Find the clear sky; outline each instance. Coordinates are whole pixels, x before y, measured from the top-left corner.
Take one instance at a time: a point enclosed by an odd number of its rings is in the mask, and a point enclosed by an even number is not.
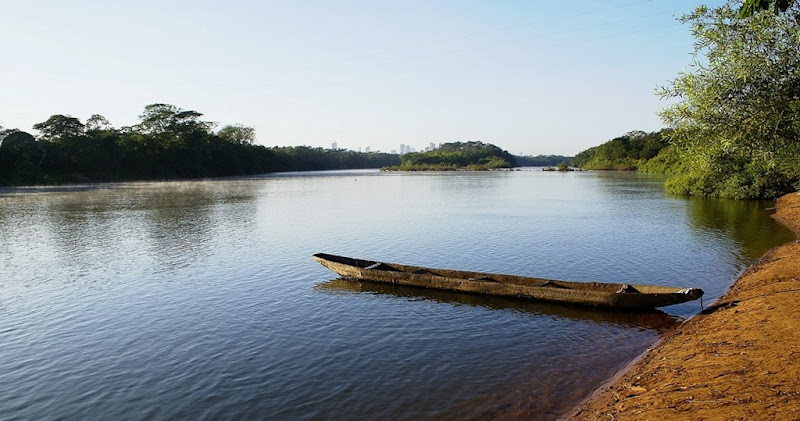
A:
[[[669,82],[691,63],[692,40],[687,27],[677,22],[676,17],[705,2],[680,0],[459,1],[343,1],[321,0],[252,1],[0,0],[0,126],[25,130],[55,114],[68,114],[85,121],[91,114],[103,114],[116,127],[135,124],[145,105],[159,102],[201,112],[207,121],[255,127],[259,144],[329,146],[335,140],[341,148],[392,151],[402,143],[421,148],[432,142],[479,140],[495,144],[516,154],[573,154],[631,130],[658,130],[663,126],[656,113],[666,104],[654,94],[654,89]]]

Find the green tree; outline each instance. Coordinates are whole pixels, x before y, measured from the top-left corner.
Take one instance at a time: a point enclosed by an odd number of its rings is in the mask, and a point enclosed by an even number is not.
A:
[[[649,160],[658,155],[667,145],[665,138],[667,130],[649,133],[638,130],[629,132],[623,135],[610,140],[598,146],[588,149],[577,154],[573,160],[573,165],[586,169],[599,170],[638,170]]]
[[[87,121],[85,127],[86,131],[99,131],[108,130],[112,128],[110,123],[104,116],[97,114],[93,114]]]
[[[170,104],[155,103],[145,106],[144,112],[139,116],[140,120],[137,130],[143,133],[152,134],[175,134],[189,132],[195,130],[200,130],[206,132],[210,131],[213,127],[215,123],[199,120],[204,114],[191,110],[185,110]]]
[[[401,163],[398,154],[362,153],[346,150],[331,151],[320,148],[301,147],[269,148],[253,144],[254,130],[246,126],[232,125],[224,127],[217,133],[210,132],[213,123],[199,120],[202,114],[165,104],[153,104],[145,108],[140,125],[115,130],[105,118],[97,113],[88,119],[85,126],[78,120],[64,115],[56,115],[35,127],[43,132],[39,140],[27,133],[0,128],[0,185],[86,181],[189,178],[255,174],[282,171],[377,168]]]
[[[662,111],[662,119],[674,129],[670,138],[687,167],[687,171],[669,180],[666,187],[674,193],[739,198],[771,198],[800,187],[800,71],[800,20],[793,18],[800,15],[797,4],[789,6],[784,14],[759,13],[743,18],[731,3],[716,8],[700,7],[680,19],[689,24],[695,40],[695,55],[705,57],[694,62],[692,71],[680,74],[670,85],[660,91],[663,98],[676,98],[680,101]]]
[[[7,131],[1,139],[0,147],[8,150],[12,149],[25,154],[36,154],[36,151],[40,150],[38,143],[34,137],[28,133],[14,129]]]
[[[560,155],[539,155],[535,156],[515,156],[518,166],[522,166],[543,167],[556,165],[563,162],[569,164],[573,162],[573,157],[569,157]]]
[[[448,169],[465,168],[477,169],[510,168],[517,164],[516,158],[508,152],[492,144],[476,141],[456,142],[442,144],[439,148],[425,152],[408,153],[402,156],[400,170]]]
[[[237,124],[235,125],[227,125],[223,127],[217,132],[217,136],[224,140],[232,143],[247,144],[253,144],[256,138],[254,128]]]
[[[793,3],[795,3],[794,0],[744,0],[739,12],[740,17],[744,18],[752,16],[758,13],[759,11],[768,10],[772,8],[776,14],[782,12],[786,12]]]
[[[593,159],[597,152],[599,146],[595,146],[580,152],[575,155],[572,160],[572,165],[582,168],[586,168],[587,163]]]
[[[33,129],[38,130],[41,134],[40,139],[47,141],[55,141],[68,138],[73,138],[81,136],[85,133],[85,126],[79,119],[67,115],[58,114],[50,116],[46,121],[33,125]]]
[[[17,184],[21,182],[37,182],[41,181],[42,174],[41,165],[46,156],[44,146],[28,133],[14,129],[4,131],[0,138],[0,184]]]

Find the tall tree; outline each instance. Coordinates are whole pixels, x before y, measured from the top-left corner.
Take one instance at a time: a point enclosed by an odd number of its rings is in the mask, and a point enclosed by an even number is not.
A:
[[[97,114],[92,114],[87,121],[85,127],[87,131],[95,131],[108,130],[112,128],[111,124],[104,116]]]
[[[1,147],[5,149],[13,149],[27,153],[32,152],[38,149],[36,139],[28,133],[14,129],[12,129],[3,134]]]
[[[51,141],[79,137],[85,133],[85,125],[78,119],[68,115],[57,114],[49,117],[46,121],[33,125],[33,129],[40,131],[42,140]]]
[[[139,116],[141,122],[138,126],[138,130],[144,133],[151,134],[168,133],[172,134],[183,133],[195,130],[201,130],[207,133],[214,125],[214,123],[200,120],[203,114],[192,110],[184,110],[173,105],[167,104],[158,103],[145,106],[143,114]]]
[[[247,144],[252,144],[255,140],[255,129],[253,128],[237,124],[235,125],[227,125],[223,127],[218,131],[217,135],[224,140],[232,143]]]
[[[27,132],[12,129],[7,131],[4,135],[0,137],[1,142],[0,145],[0,182],[4,179],[12,179],[21,175],[35,180],[41,172],[40,168],[46,156],[46,152],[43,145]]]
[[[662,89],[661,96],[680,100],[662,112],[663,120],[675,129],[670,136],[690,168],[687,173],[668,181],[667,188],[676,193],[741,198],[770,198],[800,187],[800,71],[800,22],[794,16],[800,15],[797,5],[790,6],[785,14],[761,13],[742,18],[735,4],[730,3],[716,8],[700,7],[680,19],[690,25],[695,41],[695,55],[703,57],[693,62],[692,71],[680,74],[668,87]]]

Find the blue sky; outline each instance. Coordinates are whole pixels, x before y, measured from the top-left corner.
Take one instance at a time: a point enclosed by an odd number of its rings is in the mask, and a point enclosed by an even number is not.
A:
[[[678,23],[675,17],[705,2],[676,0],[548,1],[203,1],[26,1],[0,0],[0,126],[30,131],[32,125],[60,112],[84,119],[97,112],[117,127],[134,124],[145,105],[160,102],[202,112],[207,120],[255,127],[260,145],[305,145],[329,147],[334,140],[343,148],[391,151],[402,143],[420,148],[432,142],[479,140],[496,144],[516,154],[573,154],[631,130],[657,130],[663,126],[656,113],[665,105],[653,92],[689,67],[693,43],[687,27]]]

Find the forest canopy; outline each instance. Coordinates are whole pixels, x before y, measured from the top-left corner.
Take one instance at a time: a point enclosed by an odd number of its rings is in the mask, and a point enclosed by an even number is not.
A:
[[[399,156],[386,153],[362,153],[351,151],[306,147],[268,147],[254,144],[255,129],[241,125],[226,125],[214,131],[216,124],[202,119],[203,114],[192,110],[185,110],[173,105],[157,103],[146,105],[137,125],[116,128],[103,116],[96,114],[84,121],[68,115],[56,114],[32,127],[40,133],[38,137],[17,129],[0,129],[0,185],[48,184],[69,182],[191,178],[260,174],[269,172],[342,169],[375,168],[400,164]]]
[[[658,132],[647,133],[642,131],[632,131],[608,141],[598,146],[590,148],[577,154],[573,159],[572,164],[583,169],[606,170],[638,170],[648,161],[658,155],[667,145],[667,140],[665,136],[669,131],[663,130]]]

